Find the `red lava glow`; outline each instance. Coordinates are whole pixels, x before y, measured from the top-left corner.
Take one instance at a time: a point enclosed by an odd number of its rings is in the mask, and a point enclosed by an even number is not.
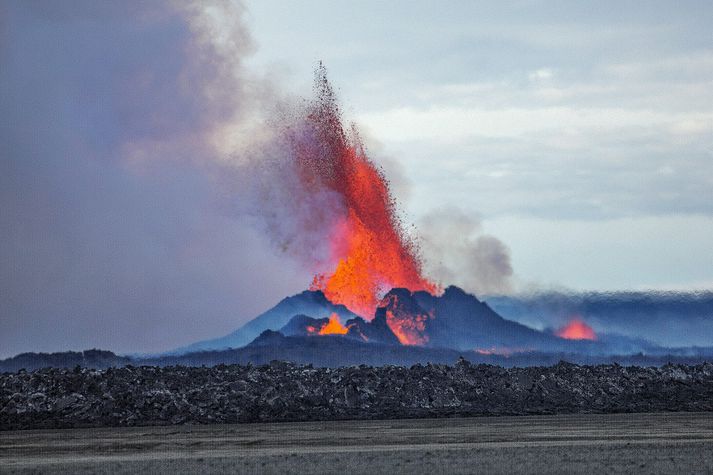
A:
[[[597,340],[597,336],[592,328],[580,319],[577,318],[572,320],[565,326],[559,329],[555,334],[561,338],[575,340]]]
[[[330,250],[332,270],[315,275],[310,290],[322,290],[327,298],[334,303],[343,305],[367,319],[372,319],[382,296],[392,288],[401,287],[414,291],[423,290],[435,293],[438,288],[421,275],[421,266],[416,246],[405,234],[397,215],[396,203],[391,195],[388,182],[382,173],[368,157],[355,129],[349,135],[344,129],[334,93],[326,77],[326,70],[320,65],[316,72],[316,101],[309,106],[305,129],[293,133],[290,137],[300,181],[307,191],[320,192],[327,191],[338,197],[343,209],[333,224],[326,244]],[[419,322],[392,317],[388,324],[397,335],[410,333],[409,325],[418,331]],[[404,341],[415,341],[411,337],[405,336]]]

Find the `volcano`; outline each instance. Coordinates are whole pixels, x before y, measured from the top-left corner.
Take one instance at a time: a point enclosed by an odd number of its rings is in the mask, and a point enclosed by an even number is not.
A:
[[[206,350],[218,350],[241,347],[249,343],[267,329],[278,330],[287,325],[291,318],[300,315],[308,316],[314,319],[328,319],[332,314],[336,314],[344,321],[359,317],[342,305],[337,305],[328,300],[322,291],[315,291],[307,290],[299,294],[281,300],[277,305],[256,317],[235,331],[220,338],[198,342],[185,347],[176,349],[173,353],[185,353]]]
[[[647,342],[623,337],[602,335],[597,340],[565,338],[547,330],[538,330],[505,318],[497,313],[485,302],[455,286],[449,286],[439,295],[399,288],[390,290],[380,301],[371,320],[360,317],[342,305],[331,302],[322,291],[306,291],[284,299],[275,306],[226,336],[201,342],[175,350],[172,354],[225,350],[244,347],[275,347],[275,353],[289,359],[290,350],[277,347],[288,343],[301,362],[309,362],[309,351],[319,352],[321,362],[330,351],[343,352],[351,349],[362,354],[369,352],[393,354],[395,359],[408,348],[422,348],[419,353],[409,352],[427,358],[441,353],[428,353],[427,349],[442,350],[483,355],[507,355],[531,353],[596,355],[631,354],[636,352],[661,353],[661,349]],[[387,357],[374,355],[370,360],[389,361]],[[332,341],[344,341],[344,344],[331,344]],[[331,360],[339,360],[339,355],[332,355]],[[332,324],[338,331],[328,331]]]
[[[315,98],[286,119],[277,132],[281,153],[277,162],[263,163],[263,169],[272,167],[279,171],[267,179],[261,203],[270,205],[260,210],[267,223],[266,231],[284,251],[297,254],[314,276],[309,290],[284,299],[275,306],[225,337],[199,342],[177,350],[173,354],[247,347],[275,348],[288,342],[304,362],[309,348],[321,347],[326,352],[358,348],[358,352],[402,351],[406,349],[445,349],[483,355],[537,352],[553,353],[606,354],[656,351],[655,345],[622,337],[598,335],[584,322],[575,322],[571,328],[557,331],[539,330],[502,317],[485,302],[455,286],[441,288],[424,275],[417,240],[408,232],[399,218],[398,207],[383,171],[370,159],[355,127],[345,128],[335,94],[327,78],[325,68],[320,64],[315,73]]]

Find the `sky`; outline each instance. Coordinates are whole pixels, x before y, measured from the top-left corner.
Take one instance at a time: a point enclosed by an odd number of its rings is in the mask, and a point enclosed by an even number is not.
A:
[[[24,351],[51,351],[97,347],[123,352],[161,351],[227,333],[283,298],[307,288],[311,277],[298,263],[281,254],[241,206],[244,192],[232,166],[261,132],[260,117],[278,102],[311,95],[314,66],[323,60],[348,120],[358,124],[371,155],[385,170],[407,219],[427,234],[434,215],[467,222],[467,236],[453,236],[455,250],[493,235],[508,252],[512,291],[557,288],[580,290],[713,288],[713,42],[713,6],[708,2],[392,2],[190,2],[5,1],[0,8],[0,358]]]
[[[713,5],[709,2],[553,2],[533,1],[497,2],[283,2],[248,1],[248,17],[258,49],[249,61],[256,67],[274,71],[296,90],[308,90],[315,58],[325,61],[348,113],[374,143],[373,150],[395,161],[411,186],[399,199],[415,223],[432,209],[455,206],[482,219],[482,227],[509,246],[515,277],[521,287],[559,286],[580,290],[713,288],[713,35]]]

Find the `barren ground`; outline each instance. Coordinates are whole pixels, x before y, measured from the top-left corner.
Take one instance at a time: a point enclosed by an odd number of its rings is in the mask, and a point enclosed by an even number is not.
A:
[[[709,473],[713,472],[713,413],[644,413],[639,414],[494,417],[381,421],[352,421],[262,424],[9,431],[0,433],[0,471],[4,473],[40,472],[107,473],[169,473],[216,471],[273,473],[515,473]]]

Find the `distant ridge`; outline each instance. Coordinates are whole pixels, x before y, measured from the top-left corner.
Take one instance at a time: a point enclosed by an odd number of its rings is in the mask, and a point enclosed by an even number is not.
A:
[[[22,353],[10,358],[0,360],[0,371],[5,372],[16,372],[22,369],[31,370],[48,367],[63,368],[71,368],[76,366],[99,369],[124,366],[132,363],[132,359],[124,356],[119,356],[110,351],[93,349],[82,351],[73,351],[49,353]]]
[[[364,365],[379,366],[387,365],[410,366],[417,364],[454,364],[460,356],[473,363],[483,363],[506,367],[547,366],[563,361],[580,364],[612,364],[643,366],[661,366],[668,363],[681,364],[699,364],[705,362],[713,362],[713,348],[700,349],[696,354],[677,353],[654,355],[635,354],[623,355],[591,355],[562,352],[525,352],[508,355],[482,354],[471,351],[466,352],[449,349],[367,343],[339,336],[301,337],[289,337],[275,331],[267,330],[250,344],[242,348],[217,351],[204,351],[179,355],[169,355],[143,358],[118,356],[111,352],[95,350],[46,354],[38,353],[27,353],[0,361],[0,372],[15,373],[22,369],[29,371],[50,367],[57,368],[73,368],[80,366],[85,368],[102,369],[127,366],[169,366],[210,367],[223,364],[260,365],[276,360],[312,365],[316,367],[339,367]]]
[[[552,291],[524,295],[487,297],[487,301],[494,310],[508,318],[527,325],[558,325],[575,315],[610,332],[653,341],[663,346],[675,347],[686,346],[713,346],[713,290],[705,291],[633,291],[573,293]]]

